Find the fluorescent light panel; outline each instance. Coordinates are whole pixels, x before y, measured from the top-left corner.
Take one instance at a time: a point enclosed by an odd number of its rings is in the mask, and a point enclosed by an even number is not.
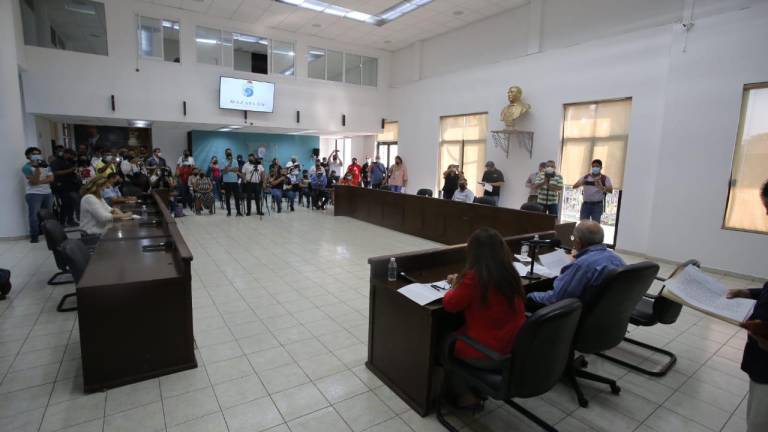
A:
[[[404,0],[398,3],[376,15],[372,15],[362,12],[353,10],[340,6],[318,0],[275,0],[276,2],[320,12],[330,15],[349,19],[360,22],[381,26],[395,20],[408,13],[425,5],[429,4],[433,0]]]

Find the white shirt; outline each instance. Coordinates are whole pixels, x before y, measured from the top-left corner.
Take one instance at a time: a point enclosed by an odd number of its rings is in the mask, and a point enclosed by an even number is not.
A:
[[[185,161],[183,156],[180,156],[177,162],[177,166],[186,165],[188,165],[195,166],[195,162],[193,157],[191,156],[187,157]]]
[[[130,161],[126,160],[122,160],[120,166],[120,168],[124,176],[129,176],[140,171],[137,165],[136,164],[132,164]]]
[[[330,163],[329,161],[329,172],[328,172],[330,175],[330,171],[335,171],[336,175],[340,177],[341,177],[346,173],[343,169],[343,165],[339,162],[334,163],[336,162],[331,161]]]
[[[87,194],[81,199],[80,208],[80,228],[90,234],[96,234],[101,235],[109,228],[113,220],[112,209],[104,200],[91,194]]]
[[[462,202],[469,203],[473,203],[474,199],[474,195],[472,191],[468,188],[462,192],[459,188],[454,193],[452,200]]]
[[[247,162],[242,168],[241,172],[242,176],[243,182],[248,183],[260,183],[263,177],[264,169],[262,165],[257,165]]]

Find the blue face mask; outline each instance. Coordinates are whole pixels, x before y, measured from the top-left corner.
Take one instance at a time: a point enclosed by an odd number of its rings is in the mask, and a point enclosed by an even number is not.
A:
[[[43,159],[42,155],[36,154],[34,154],[29,158],[33,161],[42,161]]]
[[[601,168],[599,167],[592,167],[591,172],[593,175],[597,175],[600,174],[601,170]]]

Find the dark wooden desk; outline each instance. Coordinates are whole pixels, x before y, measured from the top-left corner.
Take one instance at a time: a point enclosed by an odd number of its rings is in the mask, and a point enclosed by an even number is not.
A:
[[[370,304],[368,358],[366,366],[418,413],[423,416],[428,414],[438,393],[441,380],[437,375],[441,342],[446,334],[460,328],[463,319],[461,315],[446,313],[440,301],[421,306],[396,291],[409,283],[404,281],[388,282],[387,273],[390,256],[369,258],[370,270]],[[431,282],[444,279],[447,274],[460,272],[465,264],[465,244],[394,255],[398,270],[421,282]],[[519,250],[522,241],[532,239],[534,234],[506,238],[507,243],[513,251]],[[555,232],[550,231],[539,233],[541,239],[554,238]]]
[[[446,244],[464,244],[471,234],[480,227],[492,227],[505,236],[512,236],[553,230],[556,218],[550,215],[520,210],[476,204],[471,204],[434,198],[356,187],[336,185],[334,195],[334,215],[350,217],[394,230]]]
[[[77,287],[79,329],[82,356],[84,388],[86,392],[98,391],[138,381],[196,367],[192,326],[191,267],[192,256],[162,198],[154,193],[154,198],[162,216],[160,227],[140,227],[134,222],[118,223],[107,231],[97,246]],[[141,247],[171,241],[172,247],[158,251],[145,251]]]

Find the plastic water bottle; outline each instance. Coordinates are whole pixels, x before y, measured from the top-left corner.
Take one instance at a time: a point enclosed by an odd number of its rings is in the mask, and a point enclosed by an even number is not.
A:
[[[520,250],[520,256],[524,257],[528,257],[529,255],[529,246],[527,243],[523,243]]]
[[[388,266],[388,278],[387,276],[388,281],[393,282],[391,281],[396,281],[397,277],[397,266],[396,261],[394,257],[391,257]]]
[[[539,240],[539,236],[540,235],[536,234],[534,235],[534,239],[532,240],[537,241]]]

